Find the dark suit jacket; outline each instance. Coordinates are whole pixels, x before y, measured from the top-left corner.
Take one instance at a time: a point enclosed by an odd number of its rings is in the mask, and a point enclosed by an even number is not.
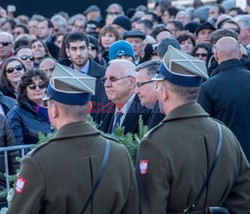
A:
[[[158,102],[157,102],[152,110],[150,117],[149,117],[147,125],[149,130],[153,128],[157,125],[164,119],[166,115],[161,113],[160,110]]]
[[[125,134],[130,132],[131,134],[138,133],[139,123],[139,115],[142,115],[142,118],[144,122],[144,124],[147,124],[149,116],[150,116],[150,110],[146,108],[141,106],[138,96],[135,96],[135,97],[130,106],[122,124],[120,125],[125,127],[124,135]],[[100,114],[101,114],[101,120],[100,124],[99,129],[105,133],[111,133],[112,131],[112,127],[114,118],[115,108],[115,104],[111,102],[110,102],[103,108]]]
[[[93,59],[89,58],[90,62],[89,68],[88,75],[96,78],[95,95],[91,96],[90,102],[91,100],[93,105],[92,109],[90,111],[92,118],[93,116],[94,121],[98,123],[99,122],[98,119],[97,115],[98,111],[104,107],[108,102],[108,100],[105,90],[103,82],[101,80],[102,77],[104,77],[106,70],[106,68],[96,63]],[[73,64],[72,64],[69,66],[73,68]]]

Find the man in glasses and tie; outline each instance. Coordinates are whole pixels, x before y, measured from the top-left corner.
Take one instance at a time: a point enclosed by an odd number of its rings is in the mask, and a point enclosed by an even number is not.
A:
[[[105,90],[108,98],[111,102],[106,105],[101,111],[101,121],[99,129],[104,132],[114,134],[117,127],[121,126],[125,126],[125,134],[129,132],[132,133],[138,133],[138,127],[139,115],[141,115],[145,125],[146,124],[149,116],[150,115],[149,110],[141,106],[138,96],[134,95],[136,85],[135,76],[135,65],[127,60],[121,59],[116,59],[111,62],[106,71],[106,75],[103,79]]]
[[[1,67],[1,66],[4,60],[13,55],[14,45],[14,41],[13,37],[10,33],[6,32],[0,32],[0,69]]]

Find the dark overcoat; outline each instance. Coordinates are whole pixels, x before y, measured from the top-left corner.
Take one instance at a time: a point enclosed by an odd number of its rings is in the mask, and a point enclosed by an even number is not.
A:
[[[56,134],[52,140],[36,149],[27,156],[22,163],[20,174],[18,178],[19,182],[15,189],[15,193],[8,214],[43,214],[79,214],[95,182],[104,154],[106,139],[102,136],[100,132],[87,123],[83,122],[65,124]],[[131,160],[127,150],[124,146],[114,141],[110,140],[110,152],[105,171],[93,199],[85,213],[88,214],[104,214],[117,213],[138,214],[138,194],[136,181]]]
[[[162,123],[150,131],[141,143],[139,149],[136,173],[138,181],[138,185],[140,200],[140,208],[142,214],[182,214],[184,210],[194,201],[206,179],[214,157],[218,141],[218,130],[215,121],[197,104],[187,104],[178,107],[170,112],[163,121]],[[208,186],[203,193],[195,209],[197,214],[203,214],[206,206],[223,206],[229,209],[230,213],[245,214],[250,210],[250,169],[249,164],[236,138],[230,130],[220,123],[223,134],[223,144],[218,161]]]

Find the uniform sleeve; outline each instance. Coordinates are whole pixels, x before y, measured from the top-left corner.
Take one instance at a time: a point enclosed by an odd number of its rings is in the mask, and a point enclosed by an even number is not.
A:
[[[130,189],[128,199],[124,207],[122,212],[120,213],[129,213],[138,214],[139,212],[139,204],[138,189],[135,174],[134,168],[132,162],[132,161],[128,152],[126,148],[124,146],[124,148],[126,151],[127,156],[129,164],[130,164]]]
[[[250,209],[250,166],[242,150],[239,145],[239,147],[240,153],[239,151],[240,161],[239,166],[240,168],[239,173],[235,182],[229,194],[224,202],[224,207],[226,207],[229,209],[230,213],[249,213]]]
[[[16,214],[18,209],[18,214],[36,214],[40,213],[42,207],[44,195],[45,193],[45,184],[43,175],[37,162],[31,157],[26,157],[23,161],[21,166],[21,170],[15,185],[14,191],[14,195],[9,208],[8,214]]]
[[[148,139],[144,139],[141,143],[139,148],[137,160],[136,174],[137,178],[139,193],[140,208],[140,212],[143,214],[162,213],[166,213],[167,207],[167,199],[169,195],[170,189],[170,168],[168,162],[165,157],[163,153],[161,148],[154,142]]]
[[[24,145],[24,132],[22,124],[21,119],[16,112],[17,111],[11,110],[7,115],[10,125],[11,128],[14,134],[16,139],[17,145]]]
[[[207,113],[211,116],[212,116],[212,106],[213,108],[212,101],[210,99],[210,98],[208,94],[204,88],[205,87],[201,87],[199,94],[198,101],[198,102]]]

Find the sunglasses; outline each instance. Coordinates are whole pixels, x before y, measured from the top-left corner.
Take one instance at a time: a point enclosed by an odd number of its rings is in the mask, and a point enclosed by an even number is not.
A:
[[[196,57],[201,57],[199,56],[203,57],[207,57],[207,54],[203,53],[199,54],[200,53],[196,53],[195,56]]]
[[[7,67],[6,72],[10,74],[10,73],[14,72],[14,70],[20,71],[24,68],[23,67],[22,65],[16,65],[18,66],[8,68]]]
[[[3,44],[1,45],[5,47],[13,43],[9,42],[0,42],[0,44]]]
[[[43,89],[46,88],[46,84],[41,82],[39,83],[37,84],[39,85],[37,85],[34,83],[28,86],[29,89],[31,90],[35,90],[37,87],[38,86],[39,89]]]
[[[121,79],[123,79],[128,78],[133,76],[118,77],[111,76],[110,78],[109,76],[109,81],[111,82],[115,82]],[[101,80],[103,80],[101,81],[105,83],[107,80],[106,76],[105,78],[104,76]]]
[[[30,61],[34,61],[34,57],[33,56],[23,55],[19,57],[20,59],[25,60],[30,59]]]
[[[95,46],[90,46],[90,49],[93,51],[99,49],[95,47],[93,47]]]

